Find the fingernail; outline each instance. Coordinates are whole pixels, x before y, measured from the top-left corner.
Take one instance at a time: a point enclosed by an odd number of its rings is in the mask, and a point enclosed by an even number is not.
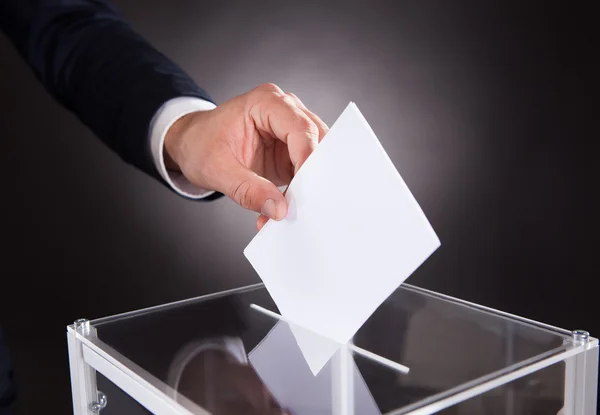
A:
[[[276,208],[275,201],[272,199],[267,199],[263,204],[261,209],[261,213],[266,216],[272,219],[276,219]]]

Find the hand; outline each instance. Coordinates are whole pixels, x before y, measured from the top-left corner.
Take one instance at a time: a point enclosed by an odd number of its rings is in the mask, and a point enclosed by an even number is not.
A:
[[[165,140],[165,161],[168,168],[179,171],[192,183],[203,189],[218,191],[226,195],[243,207],[262,214],[257,221],[258,230],[270,219],[281,220],[287,215],[287,204],[284,194],[277,188],[288,184],[329,129],[326,124],[306,107],[294,94],[283,92],[277,85],[265,84],[247,93],[232,99],[212,110],[191,113],[178,120],[168,131]]]
[[[291,415],[289,411],[283,409],[260,379],[251,366],[237,362],[222,352],[211,350],[207,350],[196,355],[187,363],[178,383],[177,392],[215,415]]]

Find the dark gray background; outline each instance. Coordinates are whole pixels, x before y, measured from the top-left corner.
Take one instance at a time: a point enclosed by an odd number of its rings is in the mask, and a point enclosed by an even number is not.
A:
[[[441,238],[442,246],[408,281],[414,284],[570,329],[581,328],[600,334],[595,290],[598,224],[598,153],[591,150],[598,138],[597,33],[590,9],[549,3],[465,2],[306,2],[116,1],[137,30],[191,74],[219,103],[265,82],[274,82],[297,95],[330,125],[350,101],[356,101]],[[13,354],[17,373],[22,414],[52,406],[52,413],[68,413],[71,408],[64,327],[78,317],[94,318],[256,282],[258,278],[241,253],[253,236],[255,215],[224,199],[208,204],[185,201],[119,160],[69,113],[52,102],[4,37],[0,36],[0,151],[2,247],[1,256],[0,319]],[[376,216],[378,195],[357,188],[356,197],[372,199],[372,214]]]

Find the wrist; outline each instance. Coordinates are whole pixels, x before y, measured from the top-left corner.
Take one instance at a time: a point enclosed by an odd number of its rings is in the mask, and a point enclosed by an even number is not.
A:
[[[186,166],[182,162],[182,156],[189,158],[189,154],[197,154],[197,151],[191,151],[188,147],[195,144],[194,135],[191,130],[189,135],[192,139],[183,139],[190,118],[185,116],[195,112],[210,111],[217,107],[213,103],[199,98],[187,96],[181,96],[165,102],[159,109],[151,120],[149,128],[149,140],[151,154],[158,173],[165,183],[177,193],[191,199],[201,199],[215,192],[204,187],[196,180],[191,180],[190,172],[185,171]]]
[[[183,162],[182,157],[183,153],[182,148],[182,143],[183,137],[189,128],[190,122],[193,116],[197,113],[193,112],[183,116],[173,123],[173,124],[168,130],[165,136],[163,154],[164,162],[167,169],[172,171],[181,172],[181,166]]]

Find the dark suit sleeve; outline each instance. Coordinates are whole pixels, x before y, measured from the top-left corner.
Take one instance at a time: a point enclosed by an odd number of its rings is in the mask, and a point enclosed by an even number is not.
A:
[[[182,70],[138,35],[107,0],[0,0],[0,26],[49,92],[64,106],[72,111],[103,141],[127,162],[139,168],[162,182],[153,162],[149,147],[149,125],[156,111],[169,99],[181,96],[198,97],[212,102],[209,96]]]

